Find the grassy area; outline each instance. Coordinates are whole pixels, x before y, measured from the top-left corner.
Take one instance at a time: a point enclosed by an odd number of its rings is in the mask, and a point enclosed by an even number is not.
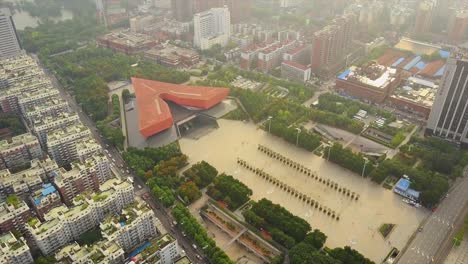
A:
[[[389,235],[395,226],[395,224],[394,224],[384,223],[386,224],[382,224],[379,228],[379,231],[385,239],[388,235]]]

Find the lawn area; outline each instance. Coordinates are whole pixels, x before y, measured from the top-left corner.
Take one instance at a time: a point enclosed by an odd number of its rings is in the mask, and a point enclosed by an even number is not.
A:
[[[382,235],[385,238],[389,235],[395,226],[394,224],[385,223],[380,226],[379,231]]]

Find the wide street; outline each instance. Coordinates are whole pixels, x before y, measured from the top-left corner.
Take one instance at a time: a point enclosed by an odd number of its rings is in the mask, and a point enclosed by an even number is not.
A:
[[[114,169],[120,172],[120,177],[126,177],[130,176],[134,178],[135,194],[141,197],[145,192],[149,192],[149,189],[139,177],[134,176],[127,166],[120,153],[117,148],[110,146],[100,134],[94,123],[82,110],[71,95],[61,86],[55,76],[49,72],[44,66],[43,69],[51,80],[54,86],[59,90],[61,97],[67,101],[71,109],[78,114],[82,123],[90,129],[95,139],[102,147],[108,151],[107,155]],[[158,203],[153,199],[147,200],[147,201],[166,230],[177,239],[179,244],[189,258],[194,263],[205,263],[199,261],[196,255],[203,256],[203,254],[192,247],[192,242],[186,237],[181,232],[178,228],[173,227],[173,219],[162,205]],[[128,171],[131,173],[127,173],[127,169]]]
[[[465,169],[463,178],[458,180],[454,188],[450,191],[448,195],[440,204],[434,213],[427,219],[426,223],[422,226],[422,230],[415,236],[414,240],[410,243],[397,263],[402,264],[414,264],[437,263],[439,259],[439,251],[450,234],[459,217],[464,217],[461,214],[467,204],[468,198],[467,192],[468,188],[468,171]]]

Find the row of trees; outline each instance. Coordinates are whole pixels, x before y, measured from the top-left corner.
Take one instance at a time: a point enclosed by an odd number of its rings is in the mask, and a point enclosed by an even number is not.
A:
[[[253,204],[251,209],[244,211],[243,214],[247,222],[259,229],[269,231],[275,241],[289,249],[288,255],[291,264],[304,264],[308,263],[321,264],[373,264],[373,262],[366,258],[357,251],[348,247],[331,249],[327,248],[323,248],[326,241],[327,237],[324,233],[317,229],[312,230],[309,224],[303,219],[294,215],[281,206],[266,199],[263,199]]]
[[[123,146],[125,138],[122,132],[120,122],[114,123],[111,122],[119,121],[121,113],[120,105],[120,101],[118,95],[114,94],[112,97],[112,103],[111,107],[112,111],[110,115],[106,119],[96,122],[97,127],[101,133],[108,141],[110,143],[116,146],[120,149],[123,149]]]
[[[234,264],[225,253],[218,247],[216,245],[215,241],[208,236],[207,232],[198,222],[191,214],[187,208],[178,203],[172,211],[172,214],[178,223],[180,227],[187,235],[190,238],[200,247],[203,252],[207,257],[210,263],[223,264]]]
[[[463,169],[468,163],[468,152],[460,150],[458,147],[450,143],[439,138],[432,137],[428,138],[419,138],[415,137],[411,139],[410,144],[409,144],[400,148],[402,152],[408,155],[421,160],[423,168],[428,170],[435,171],[442,174],[453,177],[453,178],[462,176]]]
[[[216,200],[220,200],[226,203],[231,210],[235,210],[240,206],[250,200],[250,197],[253,193],[251,189],[247,186],[238,180],[229,175],[223,173],[215,178],[213,185],[208,188],[207,193],[211,197]]]
[[[215,168],[205,161],[202,161],[195,164],[190,168],[186,170],[183,174],[185,181],[178,189],[178,193],[181,198],[187,203],[191,203],[198,199],[202,196],[200,189],[204,188],[211,184],[218,174],[218,172]]]
[[[391,120],[395,120],[395,117],[389,112],[355,100],[350,99],[334,94],[327,93],[320,95],[319,99],[318,108],[325,111],[332,112],[337,114],[344,115],[352,119],[356,113],[361,109],[366,111],[371,114],[381,116],[387,119]]]
[[[287,248],[291,248],[298,242],[302,241],[311,229],[310,225],[303,219],[290,213],[287,209],[266,199],[261,199],[261,200],[253,204],[251,208],[243,212],[246,221],[257,228],[267,230],[272,236],[273,240],[274,240]]]
[[[336,143],[331,146],[332,147],[328,147],[323,151],[329,160],[339,165],[356,173],[361,174],[364,172],[364,176],[369,175],[374,168],[374,164],[370,161],[366,161],[365,157],[360,153],[355,153],[349,148],[344,148],[340,143]],[[366,167],[364,171],[364,166]]]
[[[431,207],[438,203],[441,198],[448,190],[449,186],[447,178],[431,171],[421,168],[414,168],[402,163],[395,159],[390,160],[386,160],[380,163],[378,167],[373,170],[369,175],[374,182],[381,183],[389,176],[394,176],[401,177],[405,175],[409,176],[411,183],[411,188],[421,192],[420,200],[423,205],[427,207]]]
[[[218,174],[218,172],[215,167],[214,167],[205,161],[201,161],[193,165],[183,173],[183,176],[189,180],[194,182],[200,189],[204,188],[211,184]]]
[[[272,134],[280,137],[293,144],[296,144],[296,140],[299,146],[307,150],[312,151],[318,147],[321,143],[321,137],[316,134],[310,132],[303,128],[300,128],[300,133],[296,128],[287,126],[282,123],[271,120],[271,126],[269,127],[270,124],[266,124],[265,127],[266,130],[271,129]]]

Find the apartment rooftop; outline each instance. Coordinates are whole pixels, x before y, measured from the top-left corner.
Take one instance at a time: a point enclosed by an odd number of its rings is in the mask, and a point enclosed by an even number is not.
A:
[[[51,145],[52,144],[51,142],[62,139],[66,137],[78,134],[85,133],[89,134],[91,133],[88,127],[87,127],[80,123],[81,124],[77,124],[70,126],[66,127],[66,128],[53,131],[49,132],[47,136],[48,137],[48,141]]]
[[[140,253],[136,255],[136,259],[150,261],[148,260],[154,261],[158,258],[156,253],[168,245],[175,241],[175,238],[170,235],[171,234],[167,234],[160,237],[158,237],[150,241],[146,245],[146,246]]]
[[[8,150],[22,145],[27,144],[33,143],[37,141],[36,137],[30,133],[26,133],[16,136],[12,137],[11,141],[4,140],[0,141],[0,152]]]
[[[53,108],[68,106],[68,103],[64,100],[60,98],[51,98],[44,103],[40,105],[34,105],[27,108],[26,109],[26,115],[32,115],[46,111],[47,111]]]
[[[136,201],[126,206],[123,210],[121,214],[119,215],[108,216],[100,225],[102,233],[108,236],[110,236],[114,233],[128,225],[129,225],[135,220],[146,212],[151,211],[147,204],[137,201]]]
[[[32,193],[31,196],[35,205],[39,205],[40,204],[45,200],[52,195],[58,195],[58,193],[56,189],[51,183],[46,183],[48,184],[43,184],[41,189],[39,189]]]
[[[120,251],[123,256],[124,252],[118,244],[114,242],[103,241],[99,241],[91,246],[81,246],[75,242],[62,248],[60,251],[55,254],[55,258],[59,261],[64,264],[81,263],[82,261],[91,260],[91,263],[101,263],[101,261],[105,261],[107,257],[112,256],[117,252]]]
[[[4,222],[6,220],[11,218],[15,215],[22,212],[29,211],[29,207],[27,205],[24,201],[17,199],[19,200],[15,200],[12,202],[6,202],[0,203],[0,223]]]
[[[396,77],[395,77],[397,70],[393,68],[386,67],[375,63],[362,68],[357,67],[353,67],[347,70],[341,74],[338,78],[339,79],[362,84],[375,88],[379,89],[383,89],[387,87]]]
[[[42,130],[46,128],[46,127],[53,126],[57,124],[65,123],[68,121],[78,121],[79,117],[77,113],[62,112],[64,113],[59,113],[56,117],[48,116],[42,117],[44,118],[36,119],[34,121],[34,129],[38,130]]]
[[[35,161],[31,161],[31,168],[13,174],[12,175],[8,169],[0,171],[0,187],[4,188],[7,187],[11,187],[15,193],[20,191],[25,190],[33,186],[37,186],[42,184],[41,176],[45,175],[44,169],[38,165]]]
[[[18,239],[10,232],[9,232],[0,236],[0,257],[5,253],[10,251],[14,251],[26,245],[26,244],[22,239]]]

